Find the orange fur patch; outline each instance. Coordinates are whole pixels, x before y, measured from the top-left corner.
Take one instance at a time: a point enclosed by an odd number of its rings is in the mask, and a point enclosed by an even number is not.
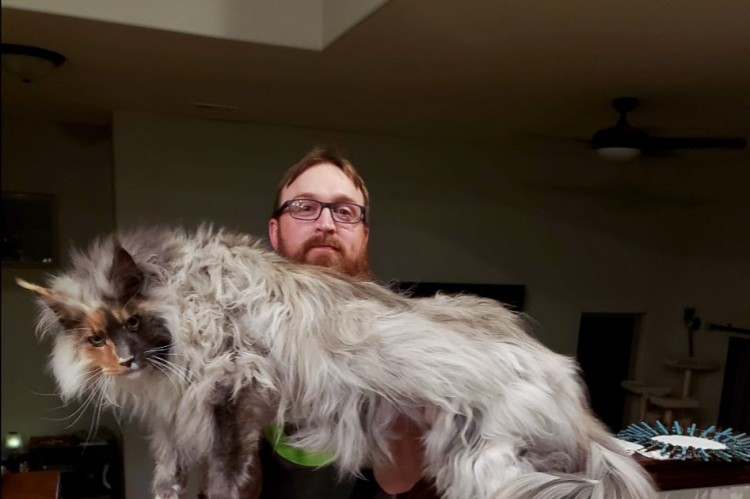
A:
[[[104,309],[97,309],[86,317],[82,322],[82,341],[86,341],[86,348],[85,352],[93,364],[101,370],[103,374],[112,375],[124,374],[128,370],[120,365],[116,349],[114,345],[109,338],[107,332],[107,315]],[[91,345],[88,341],[88,337],[93,334],[99,335],[106,339],[105,345],[98,347]]]

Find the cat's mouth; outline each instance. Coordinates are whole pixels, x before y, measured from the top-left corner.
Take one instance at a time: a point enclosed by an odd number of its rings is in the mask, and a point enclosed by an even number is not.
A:
[[[131,369],[124,373],[120,375],[127,378],[132,379],[138,378],[143,373],[143,369],[139,368],[137,369]]]
[[[106,368],[102,370],[103,374],[111,376],[130,377],[134,377],[141,373],[143,370],[142,366],[135,363],[129,366],[118,366],[110,368]]]

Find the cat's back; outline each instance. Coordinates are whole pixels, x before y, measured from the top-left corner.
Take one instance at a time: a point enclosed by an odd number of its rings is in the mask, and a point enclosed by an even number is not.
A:
[[[249,234],[238,232],[207,224],[203,224],[194,229],[179,227],[140,227],[115,233],[111,237],[112,241],[119,244],[131,254],[138,263],[145,264],[158,265],[168,268],[175,269],[191,262],[195,265],[212,266],[218,265],[231,266],[233,259],[239,261],[251,259],[263,260],[268,259],[270,252],[263,240]]]

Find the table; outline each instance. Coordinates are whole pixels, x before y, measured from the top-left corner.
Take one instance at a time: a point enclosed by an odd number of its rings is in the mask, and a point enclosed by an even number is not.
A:
[[[738,462],[734,463],[672,460],[655,460],[638,455],[634,455],[635,460],[650,473],[660,491],[669,491],[683,489],[709,488],[745,484],[750,484],[750,463]]]
[[[59,484],[60,472],[56,471],[39,471],[37,472],[15,473],[7,473],[2,476],[2,499],[59,499]]]

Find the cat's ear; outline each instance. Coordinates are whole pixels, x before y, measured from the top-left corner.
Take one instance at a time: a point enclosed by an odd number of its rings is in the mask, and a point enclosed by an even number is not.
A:
[[[120,303],[126,303],[139,293],[142,289],[144,278],[143,274],[137,266],[131,255],[118,243],[115,243],[113,262],[112,267],[111,278],[115,285]]]
[[[31,291],[46,305],[50,308],[61,321],[66,322],[70,321],[75,314],[66,307],[62,299],[55,293],[49,289],[26,281],[20,278],[16,278],[16,283],[23,288]]]

